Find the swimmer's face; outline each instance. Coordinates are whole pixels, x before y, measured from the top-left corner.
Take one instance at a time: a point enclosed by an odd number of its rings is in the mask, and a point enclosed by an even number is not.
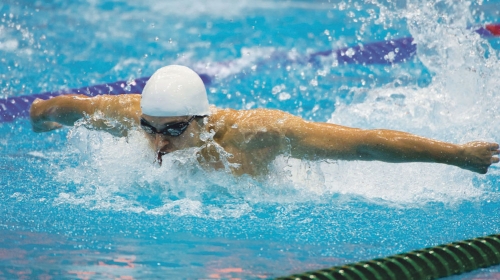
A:
[[[158,160],[161,164],[161,157],[165,154],[173,152],[182,149],[201,145],[199,137],[200,131],[200,126],[198,122],[198,118],[191,116],[169,117],[154,117],[143,114],[141,117],[141,126],[149,141],[151,146],[157,154]]]

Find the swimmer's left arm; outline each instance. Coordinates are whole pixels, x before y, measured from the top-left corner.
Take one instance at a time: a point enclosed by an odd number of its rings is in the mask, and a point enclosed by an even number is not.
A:
[[[377,160],[387,162],[433,162],[454,165],[465,169],[484,174],[492,163],[496,163],[500,160],[495,155],[499,154],[499,145],[495,143],[483,142],[472,142],[460,145],[434,140],[403,132],[391,130],[380,129],[366,130],[341,126],[328,123],[318,123],[305,121],[298,117],[289,116],[287,123],[283,128],[286,136],[290,143],[290,152],[293,157],[305,159],[330,159],[353,160]]]

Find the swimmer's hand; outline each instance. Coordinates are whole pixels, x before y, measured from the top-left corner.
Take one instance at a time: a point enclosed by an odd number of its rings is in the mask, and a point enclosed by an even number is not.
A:
[[[476,142],[471,142],[461,145],[461,157],[462,164],[456,164],[461,168],[482,174],[487,173],[489,166],[494,163],[498,163],[499,159],[497,155],[500,153],[499,148],[499,144],[495,143],[484,142],[478,141],[474,141]]]
[[[32,104],[30,111],[30,115],[31,123],[33,131],[38,133],[45,132],[57,129],[62,127],[62,125],[56,122],[50,120],[50,114],[51,110],[46,110],[45,101],[37,98]]]

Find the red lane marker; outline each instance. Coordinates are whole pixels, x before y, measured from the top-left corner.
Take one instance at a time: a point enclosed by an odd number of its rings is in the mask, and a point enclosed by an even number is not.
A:
[[[500,24],[488,24],[486,26],[485,24],[485,28],[493,35],[496,36],[500,36]]]

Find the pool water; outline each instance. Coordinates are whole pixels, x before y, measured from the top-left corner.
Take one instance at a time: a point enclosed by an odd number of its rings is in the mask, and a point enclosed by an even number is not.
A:
[[[191,149],[169,155],[160,168],[153,164],[153,157],[139,131],[124,139],[86,129],[83,124],[44,134],[33,134],[28,120],[21,118],[0,124],[0,278],[142,279],[147,278],[270,278],[404,252],[430,246],[500,232],[500,169],[494,165],[486,175],[478,175],[449,166],[419,163],[399,164],[337,161],[309,162],[280,157],[272,164],[273,172],[264,179],[236,178],[224,171],[207,171],[199,167]],[[229,4],[225,1],[156,1],[152,0],[24,1],[7,0],[0,3],[0,99],[150,76],[157,68],[169,64],[184,64],[213,78],[208,88],[209,102],[225,109],[277,108],[314,121],[326,121],[355,127],[396,129],[455,143],[477,140],[500,141],[497,125],[500,100],[499,39],[482,37],[473,30],[499,19],[500,1],[442,1],[438,0],[364,1],[240,1]],[[314,53],[413,36],[418,54],[404,62],[379,64],[344,64],[332,56],[308,60]],[[457,279],[486,279],[500,276],[499,266],[453,277]]]

